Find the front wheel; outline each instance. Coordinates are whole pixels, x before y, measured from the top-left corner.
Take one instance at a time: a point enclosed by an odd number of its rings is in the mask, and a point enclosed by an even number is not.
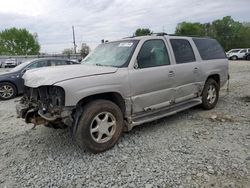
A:
[[[122,113],[120,109],[117,105],[110,101],[106,100],[97,100],[92,102],[91,102],[84,106],[82,114],[74,130],[73,135],[77,143],[81,148],[85,148],[90,151],[94,153],[99,153],[109,149],[117,142],[120,137],[122,133],[124,121],[123,123],[123,117]]]
[[[239,58],[237,56],[233,56],[232,55],[231,60],[237,60]]]
[[[217,82],[213,79],[212,80],[211,78],[206,81],[202,94],[202,107],[207,110],[213,109],[216,105],[218,101],[219,95],[219,86]]]
[[[6,100],[14,98],[17,94],[17,90],[15,86],[13,84],[6,82],[2,82],[4,83],[0,83],[0,100]]]

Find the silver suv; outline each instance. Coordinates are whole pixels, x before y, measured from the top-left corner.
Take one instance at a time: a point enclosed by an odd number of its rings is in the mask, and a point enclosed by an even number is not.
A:
[[[208,38],[197,38],[163,35],[128,38],[99,45],[94,51],[83,60],[81,65],[53,67],[27,71],[24,76],[26,86],[23,98],[17,108],[18,115],[25,119],[26,123],[32,123],[36,125],[43,124],[50,127],[58,128],[69,127],[77,144],[81,147],[96,153],[104,151],[110,148],[117,142],[123,131],[131,130],[135,126],[174,114],[180,111],[199,105],[208,110],[214,108],[218,100],[220,87],[226,83],[228,78],[228,61],[224,51],[216,40]]]

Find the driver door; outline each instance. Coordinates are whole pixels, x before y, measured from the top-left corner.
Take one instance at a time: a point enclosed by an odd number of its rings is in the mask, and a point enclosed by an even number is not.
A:
[[[132,102],[133,114],[136,114],[142,112],[154,110],[170,105],[172,100],[174,99],[174,87],[173,82],[175,75],[172,69],[172,66],[170,62],[169,54],[164,41],[161,39],[155,39],[151,40],[148,40],[144,42],[137,57],[137,62],[135,68],[129,71],[129,75],[132,95]]]

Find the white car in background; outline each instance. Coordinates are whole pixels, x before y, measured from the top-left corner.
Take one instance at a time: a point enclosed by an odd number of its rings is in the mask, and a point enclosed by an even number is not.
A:
[[[232,49],[226,53],[226,54],[228,58],[229,59],[233,60],[242,59],[244,58],[245,54],[250,52],[250,48],[247,48],[243,49]]]
[[[2,65],[3,68],[12,67],[14,67],[18,65],[17,59],[6,59],[6,60]]]

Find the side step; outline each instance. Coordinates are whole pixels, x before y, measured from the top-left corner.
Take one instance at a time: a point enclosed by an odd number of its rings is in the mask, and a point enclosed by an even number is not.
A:
[[[139,115],[132,118],[132,123],[128,125],[130,131],[134,126],[135,126],[148,122],[152,121],[168,116],[175,114],[178,112],[185,110],[197,105],[201,104],[202,102],[201,98],[197,98],[185,102],[179,103],[169,107],[165,108],[165,109],[163,108],[159,110],[149,113]]]

